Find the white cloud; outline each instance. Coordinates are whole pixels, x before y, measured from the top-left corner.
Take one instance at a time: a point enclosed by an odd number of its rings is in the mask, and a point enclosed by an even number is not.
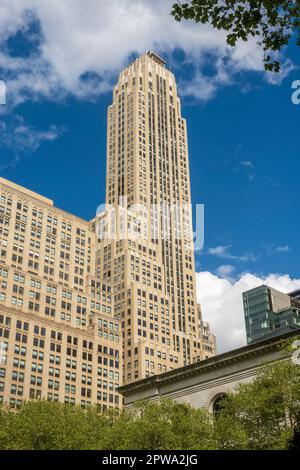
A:
[[[231,277],[236,270],[236,268],[232,265],[222,265],[217,269],[217,273],[220,278],[231,279]]]
[[[207,254],[210,255],[230,260],[236,260],[246,262],[250,261],[254,261],[257,259],[256,258],[252,253],[248,253],[243,255],[235,255],[230,252],[231,245],[227,245],[225,246],[221,245],[216,247],[210,248],[207,250]]]
[[[230,246],[216,246],[218,247],[210,248],[208,250],[208,254],[215,256],[220,256],[222,257],[227,255],[229,253],[227,253]]]
[[[230,280],[219,277],[209,272],[199,272],[196,279],[198,299],[201,304],[204,320],[209,322],[213,331],[217,337],[218,354],[240,347],[246,344],[244,317],[242,299],[242,293],[259,285],[266,284],[285,293],[287,293],[300,288],[300,279],[292,279],[287,275],[271,274],[266,277],[261,277],[248,273],[244,274],[237,280]]]
[[[278,246],[275,251],[278,253],[285,253],[290,251],[290,247],[288,245],[284,245],[282,246]]]
[[[263,245],[266,252],[267,256],[271,256],[285,254],[289,253],[291,251],[291,247],[287,244],[279,245],[277,246],[271,243],[268,243]]]
[[[235,75],[243,71],[252,71],[263,72],[262,61],[262,52],[258,49],[254,39],[245,44],[241,42],[233,49],[226,46],[225,34],[208,26],[184,21],[178,24],[170,14],[173,0],[112,0],[108,2],[92,0],[2,0],[0,7],[0,43],[3,47],[0,56],[0,67],[8,80],[8,99],[16,105],[29,98],[35,99],[41,96],[56,100],[69,93],[84,98],[97,95],[110,89],[116,73],[127,63],[129,55],[143,53],[149,49],[157,49],[168,57],[171,63],[176,67],[172,54],[176,48],[184,51],[186,64],[193,68],[189,81],[181,83],[182,93],[200,100],[210,99],[220,87],[233,83]],[[4,42],[20,30],[28,35],[33,16],[40,22],[41,42],[32,55],[26,58],[11,56]],[[88,80],[80,79],[84,74],[92,72],[92,78]],[[209,74],[204,72],[208,64],[210,68]]]
[[[2,171],[7,168],[12,168],[20,161],[21,156],[34,153],[44,142],[54,141],[64,133],[65,129],[52,125],[46,130],[39,130],[24,121],[23,117],[19,115],[15,115],[12,119],[9,118],[5,121],[0,122],[0,148],[2,148],[2,153],[0,165],[0,170]],[[3,149],[6,151],[8,155],[12,154],[14,156],[8,156],[6,159],[3,153]]]
[[[255,169],[255,164],[254,166],[253,162],[249,161],[241,161],[240,164],[241,166],[251,169]]]
[[[287,59],[281,64],[281,68],[280,72],[275,74],[273,73],[267,73],[266,75],[266,79],[269,84],[276,85],[281,85],[281,84],[286,77],[296,68],[295,66],[291,61]]]

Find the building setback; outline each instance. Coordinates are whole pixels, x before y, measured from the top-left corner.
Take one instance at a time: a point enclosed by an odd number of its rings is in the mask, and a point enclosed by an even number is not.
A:
[[[122,407],[122,400],[116,389],[121,385],[158,374],[211,357],[216,351],[215,338],[204,321],[196,298],[194,248],[190,234],[192,230],[190,188],[186,124],[182,116],[174,75],[166,69],[164,60],[150,52],[139,58],[121,73],[113,94],[113,103],[108,110],[106,208],[89,222],[55,207],[51,200],[0,177],[0,400],[15,408],[26,398],[44,398],[83,405],[97,404],[101,410]],[[174,205],[181,207],[180,212],[163,213],[153,210],[153,206],[168,207]],[[112,224],[115,236],[111,237]],[[112,222],[111,209],[115,215]]]

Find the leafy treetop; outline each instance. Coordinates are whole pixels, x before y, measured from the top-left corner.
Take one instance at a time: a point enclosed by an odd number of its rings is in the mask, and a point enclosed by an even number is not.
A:
[[[186,20],[193,20],[197,23],[207,24],[211,24],[213,27],[227,32],[227,45],[234,47],[238,40],[248,41],[252,36],[257,38],[257,44],[263,48],[264,52],[264,66],[267,71],[280,72],[280,62],[278,59],[278,54],[289,41],[296,31],[297,33],[297,45],[300,45],[300,0],[192,0],[184,4],[179,1],[173,5],[172,14],[177,21]]]

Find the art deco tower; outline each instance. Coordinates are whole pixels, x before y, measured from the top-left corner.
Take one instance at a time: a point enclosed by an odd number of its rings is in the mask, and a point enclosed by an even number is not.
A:
[[[181,113],[181,107],[174,75],[166,68],[164,60],[151,51],[140,57],[120,74],[118,83],[113,92],[113,102],[108,111],[106,202],[113,210],[115,217],[108,216],[108,209],[98,215],[98,242],[96,275],[105,282],[111,282],[114,296],[114,313],[122,322],[124,349],[124,384],[136,380],[209,357],[215,353],[215,342],[206,323],[204,328],[196,298],[194,254],[190,205],[191,201],[186,122]]]

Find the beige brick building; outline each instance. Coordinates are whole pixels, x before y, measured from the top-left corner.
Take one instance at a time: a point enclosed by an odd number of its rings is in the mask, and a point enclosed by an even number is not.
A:
[[[95,403],[102,409],[122,406],[118,386],[205,359],[215,354],[215,339],[202,317],[196,298],[194,252],[191,230],[190,191],[186,123],[182,117],[174,75],[166,69],[164,61],[153,53],[146,53],[122,72],[113,93],[113,102],[108,111],[106,206],[92,221],[88,222],[55,207],[52,201],[0,177],[0,400],[15,406],[28,397],[45,398],[84,405]],[[174,205],[180,207],[179,211],[161,210]]]
[[[83,405],[97,403],[101,409],[121,406],[120,397],[116,391],[122,380],[122,361],[120,321],[113,319],[111,286],[95,277],[95,235],[91,229],[91,224],[53,206],[52,201],[6,180],[0,177],[0,249],[0,400],[16,407],[25,398],[45,398]]]

